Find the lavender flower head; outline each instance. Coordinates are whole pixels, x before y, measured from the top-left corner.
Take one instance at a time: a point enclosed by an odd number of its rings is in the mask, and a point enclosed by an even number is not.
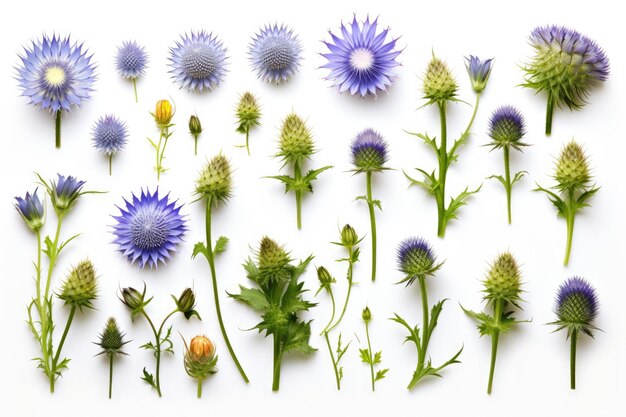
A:
[[[92,129],[92,139],[94,147],[104,154],[108,156],[114,155],[124,148],[127,143],[128,131],[125,122],[122,121],[117,117],[113,115],[105,115],[96,122]]]
[[[425,239],[417,237],[412,237],[406,239],[400,243],[397,252],[397,259],[399,270],[406,274],[405,278],[398,283],[406,282],[408,286],[418,278],[434,274],[444,263],[436,263],[436,257],[434,251]]]
[[[120,76],[127,79],[134,80],[144,75],[148,61],[148,56],[144,47],[139,45],[136,41],[125,41],[118,49],[115,61],[116,68]]]
[[[81,191],[86,181],[78,180],[76,177],[57,174],[57,180],[52,180],[50,186],[40,178],[43,184],[46,188],[51,199],[52,204],[58,214],[63,215],[73,207],[80,196],[86,192]]]
[[[358,134],[351,144],[352,162],[356,168],[355,172],[376,172],[387,169],[383,167],[388,160],[388,145],[380,133],[370,128],[368,128]]]
[[[571,277],[561,284],[557,292],[554,310],[558,320],[553,323],[559,326],[558,330],[566,328],[569,336],[572,331],[580,330],[591,336],[591,330],[596,328],[591,323],[597,317],[599,308],[599,301],[595,289],[584,279],[580,277]]]
[[[465,58],[466,64],[466,69],[470,78],[473,90],[479,95],[485,88],[491,72],[493,63],[493,58],[485,60],[482,60],[475,56],[471,55]]]
[[[516,108],[509,105],[505,105],[498,108],[493,112],[489,121],[489,136],[493,139],[489,145],[493,146],[493,149],[508,147],[512,147],[518,150],[522,147],[528,145],[520,141],[526,133],[525,123],[522,113]]]
[[[257,33],[250,44],[249,51],[250,58],[253,68],[257,73],[258,77],[264,81],[272,83],[279,83],[288,80],[298,69],[300,65],[302,48],[301,43],[297,36],[287,26],[274,24],[273,26],[266,26]]]
[[[226,56],[226,49],[216,35],[201,31],[183,35],[175,47],[170,48],[171,54],[169,58],[172,77],[181,87],[194,92],[210,91],[221,82],[226,72],[225,66]]]
[[[182,205],[176,206],[176,201],[169,201],[169,194],[160,199],[157,190],[153,193],[142,190],[139,198],[132,194],[132,203],[124,199],[125,209],[118,207],[121,215],[112,217],[118,222],[113,227],[113,233],[116,237],[113,243],[118,244],[118,250],[125,255],[131,264],[136,262],[143,269],[146,265],[157,268],[160,262],[165,263],[177,249],[177,245],[182,241],[183,236],[187,229],[185,218],[179,213]]]
[[[395,49],[397,38],[386,41],[389,30],[388,27],[377,34],[378,18],[370,23],[369,15],[362,24],[358,22],[355,15],[349,27],[341,23],[341,35],[337,36],[330,31],[331,42],[323,41],[330,52],[321,54],[329,61],[321,67],[331,71],[325,79],[331,80],[340,93],[347,91],[352,95],[359,95],[363,97],[370,95],[376,96],[379,91],[386,91],[396,77],[395,68],[401,64],[395,60],[402,51]]]
[[[24,198],[17,196],[15,198],[15,207],[27,225],[32,231],[36,232],[43,227],[45,219],[45,214],[43,205],[37,194],[37,189],[32,194],[26,191]]]

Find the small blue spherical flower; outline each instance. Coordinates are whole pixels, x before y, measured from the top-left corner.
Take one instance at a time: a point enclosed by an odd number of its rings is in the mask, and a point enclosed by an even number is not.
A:
[[[385,29],[377,34],[378,18],[371,23],[368,16],[361,25],[357,20],[355,15],[349,29],[342,23],[340,37],[329,31],[332,41],[323,41],[330,52],[321,54],[329,61],[321,67],[331,70],[327,78],[331,80],[340,93],[347,91],[352,95],[358,94],[363,97],[367,95],[376,95],[378,91],[385,91],[396,77],[395,68],[400,65],[395,59],[402,51],[394,49],[398,38],[385,42],[390,29]]]
[[[43,227],[45,219],[45,214],[43,205],[37,194],[37,189],[31,194],[28,191],[23,198],[18,196],[14,198],[16,202],[14,205],[17,210],[30,229],[35,232],[39,230]]]
[[[388,145],[380,133],[370,128],[368,128],[358,134],[351,144],[352,162],[356,168],[356,172],[377,172],[383,170],[385,164],[388,160]]]
[[[591,330],[596,328],[591,324],[598,314],[599,302],[595,289],[584,279],[580,277],[571,277],[561,284],[557,292],[554,309],[558,319],[554,324],[560,325],[559,329],[567,328],[569,332],[581,330],[591,336]]]
[[[482,60],[475,56],[471,55],[465,58],[466,64],[466,69],[470,78],[473,90],[479,95],[485,88],[491,72],[493,62],[493,58],[485,60]]]
[[[489,122],[489,135],[493,141],[489,144],[495,148],[512,147],[519,150],[523,146],[527,146],[527,144],[521,142],[522,137],[526,134],[525,122],[522,114],[518,109],[510,105],[505,105],[498,108],[493,112]]]
[[[127,142],[128,132],[126,124],[117,117],[109,114],[101,117],[95,124],[92,129],[92,138],[94,147],[104,154],[108,156],[114,155],[125,147]]]
[[[144,47],[139,45],[136,41],[125,41],[118,48],[115,62],[117,71],[121,77],[132,80],[136,79],[144,75],[148,61],[148,56]]]
[[[142,191],[139,199],[133,194],[131,203],[125,199],[125,209],[118,207],[122,215],[112,217],[118,222],[113,227],[113,233],[116,237],[114,241],[118,246],[119,251],[123,253],[131,263],[137,262],[142,269],[147,265],[151,267],[158,267],[159,262],[165,263],[176,250],[178,244],[182,242],[182,238],[187,229],[185,219],[180,213],[181,206],[176,207],[176,201],[169,201],[169,194],[159,200],[158,189],[152,194],[148,191]]]
[[[198,32],[191,31],[190,35],[186,34],[182,36],[180,42],[176,41],[176,46],[171,48],[170,64],[172,77],[181,87],[194,92],[210,91],[221,82],[225,74],[226,49],[221,41],[214,35],[202,30]]]
[[[278,83],[288,80],[298,69],[300,65],[302,48],[301,43],[297,36],[287,26],[274,24],[273,26],[266,26],[257,33],[250,44],[249,51],[250,58],[253,68],[257,73],[258,77],[267,82]]]
[[[400,243],[397,252],[398,269],[406,274],[406,277],[398,283],[407,282],[407,286],[411,284],[418,278],[431,275],[441,267],[443,263],[436,264],[436,257],[434,251],[425,239],[417,237],[412,237],[406,239]]]

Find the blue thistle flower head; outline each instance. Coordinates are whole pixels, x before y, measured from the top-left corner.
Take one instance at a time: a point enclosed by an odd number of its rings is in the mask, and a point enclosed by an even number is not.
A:
[[[568,332],[568,336],[574,331],[582,331],[592,337],[591,331],[596,328],[592,325],[592,321],[597,317],[599,309],[599,301],[595,290],[588,281],[580,277],[575,276],[568,279],[560,285],[556,295],[554,311],[557,316],[557,321],[551,323],[559,326],[557,330],[567,328]]]
[[[485,88],[492,69],[493,59],[482,60],[476,56],[470,55],[469,57],[465,57],[466,65],[466,69],[470,78],[473,90],[479,95]]]
[[[267,25],[256,34],[251,43],[249,49],[250,58],[253,68],[257,73],[258,77],[264,81],[272,83],[279,83],[287,80],[297,71],[300,66],[302,47],[301,43],[296,34],[288,26],[275,24],[267,26]]]
[[[370,95],[375,95],[380,91],[386,91],[396,77],[395,68],[401,64],[395,60],[402,51],[395,49],[398,38],[387,41],[389,27],[377,33],[378,25],[378,18],[371,22],[369,16],[360,25],[355,15],[350,25],[341,24],[341,35],[336,35],[329,31],[331,42],[323,41],[330,52],[321,54],[329,61],[321,67],[331,71],[326,78],[331,81],[340,93],[347,91],[352,95],[359,95],[363,97]]]
[[[526,132],[524,117],[518,109],[510,105],[505,105],[498,108],[493,112],[489,121],[489,135],[492,139],[491,145],[493,149],[507,147],[512,147],[519,150],[524,146],[529,146],[521,141]]]
[[[433,275],[444,263],[436,263],[436,257],[434,251],[425,239],[417,237],[412,237],[406,239],[400,243],[397,252],[397,259],[399,270],[406,274],[405,278],[398,283],[406,282],[407,286],[413,283],[415,279],[422,278],[429,275]]]
[[[127,142],[128,132],[126,124],[117,117],[109,114],[101,117],[95,124],[92,129],[92,139],[94,147],[104,154],[108,156],[114,155],[124,148]]]
[[[35,232],[39,230],[43,227],[45,220],[45,214],[43,205],[37,194],[37,189],[32,194],[27,191],[23,198],[18,196],[15,197],[15,207],[27,225],[31,230]]]
[[[92,55],[88,55],[88,51],[80,44],[71,42],[69,37],[63,38],[54,35],[50,38],[44,34],[42,39],[37,42],[33,41],[30,48],[25,47],[23,55],[19,55],[22,64],[17,69],[17,79],[23,96],[27,97],[32,105],[51,112],[64,111],[69,112],[73,106],[81,106],[84,101],[89,99],[93,90],[92,86],[96,78],[95,73],[95,66],[91,61]]]
[[[125,209],[118,206],[121,215],[112,217],[118,222],[113,227],[113,233],[115,237],[114,243],[118,245],[118,250],[125,255],[132,265],[135,261],[142,269],[146,266],[157,268],[160,262],[165,264],[172,254],[177,251],[177,245],[183,240],[183,236],[187,229],[186,220],[180,213],[182,205],[176,206],[176,201],[169,201],[169,194],[159,199],[158,189],[152,194],[147,190],[142,190],[139,198],[132,194],[132,202],[124,199]]]
[[[82,189],[85,183],[85,181],[78,180],[76,177],[57,174],[57,180],[52,180],[49,184],[39,176],[40,182],[46,189],[51,199],[51,201],[56,213],[61,216],[65,215],[76,203],[76,202],[81,195],[85,193]]]
[[[388,159],[388,145],[380,133],[370,128],[368,128],[358,134],[351,144],[352,162],[356,168],[355,172],[377,172],[386,169],[384,166]]]
[[[189,91],[196,92],[210,91],[221,82],[226,73],[225,64],[227,58],[226,54],[227,50],[217,36],[202,30],[198,32],[193,31],[189,34],[182,35],[181,40],[176,42],[176,46],[169,49],[171,53],[169,58],[172,77],[180,86],[180,88],[185,88]]]
[[[118,48],[115,62],[116,68],[120,76],[124,78],[134,80],[144,75],[148,61],[148,56],[144,47],[139,45],[136,41],[125,41]]]

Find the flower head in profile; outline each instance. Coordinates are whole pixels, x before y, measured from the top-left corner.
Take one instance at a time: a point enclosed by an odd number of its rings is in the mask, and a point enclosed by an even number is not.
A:
[[[83,191],[83,187],[86,182],[79,180],[73,176],[68,176],[57,174],[57,180],[45,181],[38,173],[37,175],[41,184],[45,187],[56,213],[63,216],[73,208],[80,196],[89,193],[97,193],[94,191]]]
[[[62,285],[61,290],[58,296],[61,300],[65,301],[65,304],[82,309],[83,307],[88,308],[93,308],[92,301],[97,298],[97,280],[94,266],[90,260],[84,260],[74,267],[66,278]]]
[[[590,170],[588,159],[581,145],[573,140],[564,146],[556,163],[554,177],[558,183],[557,188],[564,191],[571,191],[584,190],[592,180],[591,169]]]
[[[118,48],[115,59],[115,63],[118,74],[122,77],[127,79],[134,80],[144,75],[148,61],[148,56],[144,47],[139,45],[136,41],[125,41]]]
[[[257,74],[258,78],[270,83],[280,83],[288,80],[298,69],[300,65],[302,48],[301,43],[296,34],[288,26],[275,24],[273,25],[267,25],[256,34],[251,43],[249,49],[250,60],[254,70]]]
[[[435,103],[440,104],[450,101],[457,101],[458,85],[456,80],[445,62],[438,58],[433,53],[433,57],[429,63],[423,81],[423,85],[424,99],[427,99],[429,104]]]
[[[509,302],[515,305],[521,300],[520,295],[522,291],[521,286],[522,285],[520,268],[516,259],[510,252],[505,252],[500,254],[490,266],[490,268],[483,283],[485,287],[484,292],[485,294],[484,299],[494,303],[500,301]]]
[[[32,231],[37,232],[42,228],[45,222],[45,211],[42,203],[37,194],[38,189],[36,189],[32,194],[27,192],[23,198],[18,196],[15,197],[15,207],[27,225]]]
[[[525,121],[520,111],[514,107],[509,105],[505,105],[500,107],[493,112],[489,121],[489,129],[488,133],[492,140],[489,144],[494,149],[509,147],[519,150],[524,146],[529,145],[520,141],[526,133]]]
[[[465,64],[474,92],[478,94],[482,93],[486,86],[492,69],[493,62],[493,58],[485,60],[482,60],[476,56],[470,55],[469,57],[465,57]]]
[[[228,160],[224,155],[218,154],[210,161],[206,163],[199,177],[196,181],[196,194],[199,199],[206,199],[210,200],[212,204],[225,203],[230,197],[232,193],[232,169]]]
[[[193,92],[209,91],[220,84],[226,73],[225,64],[227,58],[226,49],[216,35],[201,30],[197,32],[193,31],[189,34],[181,35],[181,40],[176,42],[176,46],[169,49],[171,54],[169,58],[172,77],[181,87]]]
[[[568,336],[574,331],[582,331],[592,337],[592,330],[597,329],[592,323],[597,316],[599,309],[599,303],[596,291],[589,282],[582,278],[574,276],[568,279],[560,285],[556,295],[554,311],[558,319],[552,323],[560,327],[556,331],[566,328],[568,332]]]
[[[98,355],[106,354],[107,355],[115,355],[119,354],[126,355],[121,349],[126,344],[130,341],[124,340],[125,334],[120,329],[115,318],[112,317],[107,320],[105,327],[99,336],[99,341],[95,343],[103,350]]]
[[[118,249],[132,263],[136,262],[143,269],[146,265],[156,269],[160,262],[165,264],[177,250],[177,245],[183,240],[183,236],[187,229],[185,217],[180,214],[181,205],[176,206],[176,201],[169,200],[169,194],[159,199],[158,188],[152,195],[148,190],[142,191],[139,197],[132,195],[132,201],[124,200],[126,209],[119,207],[120,216],[113,216],[117,223],[113,226],[113,233],[115,237],[114,243],[118,245]]]
[[[359,23],[355,15],[351,24],[347,25],[341,24],[340,30],[342,34],[336,35],[329,31],[331,41],[323,41],[330,52],[321,54],[329,61],[321,67],[331,71],[326,78],[331,81],[340,93],[347,91],[352,95],[359,95],[363,97],[370,95],[375,95],[380,91],[386,91],[396,77],[395,68],[401,64],[395,60],[402,51],[396,49],[397,38],[387,40],[389,28],[384,29],[378,33],[378,18],[371,22],[368,16],[364,22]]]
[[[408,286],[413,283],[417,278],[432,275],[443,265],[443,262],[437,264],[435,254],[429,243],[425,239],[417,237],[412,237],[406,239],[400,243],[397,252],[397,259],[399,270],[403,272],[406,276],[403,280],[399,281],[400,284],[406,282]]]
[[[384,166],[388,160],[388,144],[380,133],[370,128],[368,128],[359,133],[352,142],[351,146],[352,162],[355,167],[355,172],[377,172],[387,169]]]

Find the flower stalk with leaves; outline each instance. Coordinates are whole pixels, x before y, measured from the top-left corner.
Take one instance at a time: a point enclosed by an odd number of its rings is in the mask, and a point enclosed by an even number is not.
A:
[[[197,398],[201,398],[203,381],[218,372],[216,367],[218,359],[215,346],[212,341],[205,336],[198,335],[191,339],[189,345],[183,340],[185,345],[184,364],[185,370],[189,376],[197,381]]]
[[[144,366],[142,379],[158,392],[159,397],[162,396],[160,372],[161,358],[164,353],[168,353],[173,354],[173,343],[171,339],[172,331],[171,325],[165,330],[165,326],[168,320],[177,313],[182,313],[187,320],[195,316],[200,320],[200,316],[195,309],[195,295],[191,288],[185,289],[178,298],[172,295],[176,308],[169,313],[165,317],[157,328],[145,309],[148,304],[152,301],[153,297],[146,299],[146,284],[141,292],[134,288],[130,287],[122,289],[120,299],[130,310],[131,321],[139,315],[144,317],[150,326],[154,337],[154,342],[150,341],[140,347],[146,350],[152,351],[156,360],[155,374],[149,373]]]
[[[446,109],[449,102],[456,102],[460,101],[457,97],[458,85],[447,65],[433,54],[424,78],[423,88],[424,99],[428,100],[424,106],[436,105],[439,112],[441,131],[439,141],[434,137],[419,133],[409,133],[423,140],[436,154],[438,161],[438,169],[428,173],[425,169],[416,168],[425,178],[421,181],[417,180],[404,173],[412,185],[421,186],[436,199],[438,214],[438,225],[437,232],[439,237],[444,237],[447,224],[451,219],[456,219],[459,208],[467,204],[467,199],[480,190],[480,186],[476,189],[470,191],[468,187],[456,197],[451,199],[446,207],[446,183],[447,173],[450,165],[458,159],[458,148],[467,143],[471,133],[471,128],[475,119],[481,95],[486,86],[492,67],[492,59],[482,60],[473,56],[466,58],[466,68],[469,75],[473,90],[476,95],[476,99],[471,118],[466,128],[448,150]]]
[[[298,280],[313,258],[312,254],[296,266],[291,264],[292,259],[284,248],[268,237],[262,237],[259,250],[256,254],[257,263],[250,257],[243,266],[247,272],[247,277],[256,284],[256,288],[248,288],[240,285],[240,294],[228,294],[233,298],[244,303],[261,314],[262,321],[252,328],[273,337],[273,367],[272,390],[279,391],[282,360],[285,354],[293,351],[308,355],[317,350],[309,345],[311,331],[310,322],[303,321],[297,314],[308,310],[316,305],[303,298],[303,293],[307,291],[303,288],[304,283]]]
[[[367,344],[367,348],[363,348],[359,349],[361,360],[365,364],[369,365],[372,391],[375,391],[375,383],[384,378],[389,370],[388,368],[384,369],[375,370],[375,367],[381,363],[382,359],[382,351],[374,352],[371,346],[371,343],[369,329],[369,324],[372,319],[372,315],[370,309],[366,306],[362,312],[362,319],[365,325],[365,331]]]
[[[169,131],[175,125],[171,123],[175,111],[171,103],[167,100],[159,100],[156,104],[154,113],[150,113],[153,117],[160,132],[159,139],[156,143],[148,137],[147,139],[155,151],[156,156],[155,161],[155,170],[157,173],[157,180],[159,180],[161,174],[168,170],[163,167],[163,159],[165,159],[165,152],[168,141],[173,133]]]
[[[250,129],[255,126],[260,126],[260,122],[259,120],[261,116],[260,107],[258,104],[257,99],[251,92],[245,92],[240,98],[240,100],[236,108],[236,114],[238,126],[236,130],[238,133],[245,134],[245,144],[237,147],[245,147],[247,151],[248,155],[250,155],[249,142],[249,137]]]
[[[205,202],[205,242],[199,242],[195,245],[192,257],[195,258],[198,254],[202,254],[209,264],[212,282],[214,303],[221,332],[230,355],[244,381],[248,383],[248,378],[234,351],[225,328],[221,312],[215,265],[215,256],[225,251],[229,240],[224,236],[220,236],[213,245],[212,236],[212,213],[213,207],[227,202],[232,193],[232,169],[228,160],[225,156],[219,154],[206,164],[196,182],[196,189],[197,201]]]
[[[128,355],[120,349],[130,341],[124,341],[125,334],[120,330],[115,318],[109,318],[102,333],[100,334],[99,341],[94,343],[101,347],[102,351],[95,356],[97,356],[105,354],[109,361],[109,374],[108,397],[110,399],[112,398],[113,372],[114,358],[118,355]]]
[[[189,128],[189,132],[194,139],[194,155],[198,156],[197,155],[198,143],[198,139],[203,130],[200,120],[197,115],[191,115],[188,126]]]

